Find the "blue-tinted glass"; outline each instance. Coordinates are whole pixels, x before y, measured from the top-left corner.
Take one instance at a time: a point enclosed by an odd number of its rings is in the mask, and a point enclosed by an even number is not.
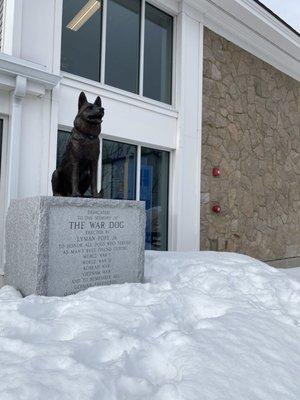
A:
[[[171,104],[172,86],[172,57],[173,35],[173,18],[167,14],[159,10],[151,5],[146,3],[145,16],[145,36],[144,59],[144,96],[166,103]]]
[[[155,150],[147,148],[142,148],[141,157],[141,170],[140,193],[140,200],[145,201],[146,209],[146,249],[159,250],[167,250],[168,230],[168,203],[169,169],[169,153],[164,151]]]
[[[141,4],[140,0],[108,0],[107,5],[107,22],[106,45],[106,56],[105,83],[112,86],[131,92],[137,93],[139,89],[139,59],[140,37],[140,14]]]
[[[136,196],[136,170],[137,150],[136,146],[107,140],[103,140],[102,149],[102,187],[104,198],[117,199],[135,200]]]
[[[61,162],[70,136],[72,134],[69,132],[60,130],[58,131],[57,144],[57,159],[56,166],[60,165]]]
[[[98,1],[78,0],[63,0],[63,7],[62,34],[61,61],[61,70],[90,79],[100,81],[101,37],[101,27],[102,7],[99,8]],[[87,20],[77,31],[67,28],[68,25],[82,8],[88,4],[91,6],[86,9],[92,14]],[[78,26],[75,25],[76,30]]]

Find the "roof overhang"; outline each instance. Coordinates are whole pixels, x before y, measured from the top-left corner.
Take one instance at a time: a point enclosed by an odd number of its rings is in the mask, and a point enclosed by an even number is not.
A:
[[[300,81],[300,36],[260,5],[253,0],[185,0],[184,3],[196,10],[204,25],[217,33],[272,65],[276,68]]]
[[[0,87],[5,90],[14,90],[16,83],[16,77],[20,76],[26,78],[29,84],[29,93],[37,95],[41,95],[45,93],[45,90],[50,90],[56,86],[61,80],[61,76],[50,73],[46,71],[44,66],[26,61],[0,52]]]

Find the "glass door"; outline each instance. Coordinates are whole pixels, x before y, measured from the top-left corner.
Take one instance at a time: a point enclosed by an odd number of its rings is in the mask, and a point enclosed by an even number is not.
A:
[[[146,229],[145,248],[151,250],[167,250],[168,246],[168,198],[169,176],[169,152],[143,147],[141,149],[140,189],[140,200],[145,201],[146,211]]]
[[[103,191],[103,196],[106,198],[115,199],[132,200],[136,200],[136,176],[137,154],[137,146],[109,140],[103,140],[102,145],[102,183],[101,187]]]

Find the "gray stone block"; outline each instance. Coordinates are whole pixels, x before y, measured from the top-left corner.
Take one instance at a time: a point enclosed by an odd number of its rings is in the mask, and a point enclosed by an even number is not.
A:
[[[52,296],[62,296],[72,294],[89,287],[129,282],[142,282],[144,269],[145,212],[144,202],[81,198],[51,197],[38,197],[13,200],[9,208],[6,221],[6,247],[5,284],[12,285],[24,295],[34,294]]]

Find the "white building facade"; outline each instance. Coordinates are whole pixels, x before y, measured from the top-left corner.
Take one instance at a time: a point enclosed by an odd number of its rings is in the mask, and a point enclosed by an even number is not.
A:
[[[252,0],[90,0],[3,0],[0,64],[0,107],[1,151],[0,212],[1,262],[0,271],[3,275],[4,255],[4,226],[5,214],[11,199],[41,195],[52,195],[51,178],[77,111],[77,102],[80,92],[84,91],[91,102],[100,94],[105,110],[102,131],[102,154],[99,166],[99,187],[103,187],[106,197],[145,200],[149,215],[147,248],[190,251],[200,249],[201,157],[202,115],[203,31],[205,26],[295,79],[300,81],[300,39],[296,34]],[[130,25],[128,36],[123,34]]]

